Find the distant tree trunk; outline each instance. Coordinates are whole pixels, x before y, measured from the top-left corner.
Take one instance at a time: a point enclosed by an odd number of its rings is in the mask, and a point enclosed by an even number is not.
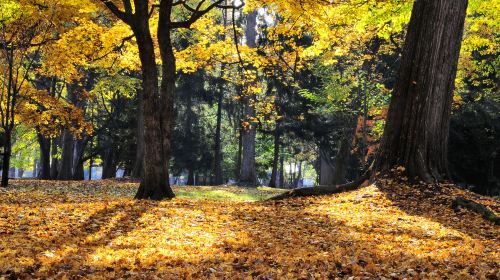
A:
[[[73,162],[73,147],[74,141],[73,137],[67,128],[63,133],[62,142],[62,148],[61,155],[60,166],[57,178],[59,180],[72,180]]]
[[[34,177],[38,176],[39,179],[44,180],[49,180],[50,178],[50,159],[51,139],[44,136],[41,133],[37,132],[37,138],[40,148],[40,170],[38,174],[33,174],[33,178]]]
[[[107,148],[105,152],[103,158],[103,164],[102,179],[104,179],[115,178],[116,176],[117,167],[115,151],[113,148]]]
[[[1,185],[2,187],[6,187],[8,186],[9,176],[10,162],[12,147],[12,140],[11,142],[12,131],[8,129],[4,131],[4,141],[3,146],[4,150],[2,162],[2,178]]]
[[[89,181],[92,180],[92,169],[94,161],[93,162],[93,157],[90,157],[89,160],[89,167],[88,171],[89,169],[88,179]]]
[[[257,182],[256,168],[255,163],[256,126],[256,124],[249,120],[255,116],[255,95],[244,97],[244,118],[251,124],[243,130],[242,143],[243,148],[239,182],[242,185],[255,186]],[[245,34],[247,46],[251,48],[256,48],[257,31],[256,30],[258,12],[253,11],[248,13],[246,20]]]
[[[334,163],[332,159],[331,158],[329,150],[325,148],[320,148],[320,152],[319,150],[320,156],[320,185],[331,185],[333,182],[334,167]]]
[[[32,177],[34,178],[38,177],[38,169],[37,162],[36,158],[33,162],[33,170]]]
[[[222,158],[221,135],[222,116],[223,94],[223,86],[219,87],[217,107],[217,111],[216,130],[215,136],[214,159],[214,185],[219,185],[223,184],[222,169]]]
[[[51,155],[50,174],[50,179],[54,180],[57,179],[58,175],[59,167],[59,161],[57,155],[61,140],[61,136],[59,136],[52,139],[51,148]]]
[[[16,169],[15,167],[11,167],[9,170],[9,177],[14,178],[16,177]]]
[[[144,125],[143,108],[144,104],[142,94],[140,92],[138,97],[139,101],[137,117],[136,140],[136,155],[133,169],[130,177],[136,178],[140,178],[143,174],[144,149]]]
[[[448,178],[447,161],[447,149],[449,125],[454,85],[468,0],[417,0],[414,4],[404,48],[397,80],[391,100],[381,145],[375,163],[374,170],[384,172],[395,166],[403,166],[411,179],[417,178],[424,181],[431,182]]]
[[[257,181],[255,161],[256,127],[256,123],[250,123],[249,127],[244,128],[242,131],[242,157],[239,182],[241,185],[255,186]],[[245,103],[245,110],[247,119],[250,117],[255,116],[255,110],[252,104]]]
[[[271,179],[270,177],[269,187],[275,188],[277,186],[279,157],[280,151],[280,139],[279,122],[278,122],[275,129],[274,134],[274,150],[272,168]]]
[[[238,129],[238,149],[236,157],[236,162],[235,175],[238,182],[240,180],[241,168],[242,157],[243,145],[243,129],[244,128],[240,127]]]
[[[187,183],[185,184],[189,185],[193,185],[195,184],[194,175],[194,170],[191,168],[189,168],[188,171],[188,176]]]
[[[86,144],[86,140],[84,139],[76,139],[74,145],[74,153],[73,174],[73,180],[84,180],[84,165],[83,167],[84,162],[83,157]]]
[[[351,146],[352,138],[352,133],[347,133],[342,137],[339,149],[335,158],[334,169],[331,185],[338,185],[346,183],[346,178],[347,166],[350,155]]]
[[[280,162],[279,180],[279,185],[278,183],[279,188],[283,188],[284,186],[285,175],[284,172],[284,157],[282,152],[281,151]]]

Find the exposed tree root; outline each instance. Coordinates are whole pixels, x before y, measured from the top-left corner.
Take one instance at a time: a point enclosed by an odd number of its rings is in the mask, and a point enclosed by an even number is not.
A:
[[[457,197],[452,203],[452,207],[454,210],[458,210],[463,207],[464,208],[482,215],[485,219],[493,222],[497,225],[500,225],[500,216],[497,215],[485,205],[466,199],[462,197]]]
[[[267,200],[280,200],[295,197],[299,197],[316,196],[334,194],[358,189],[366,180],[370,179],[371,172],[368,171],[360,177],[354,181],[346,184],[340,185],[323,185],[317,186],[310,188],[300,188],[292,190],[270,198]]]

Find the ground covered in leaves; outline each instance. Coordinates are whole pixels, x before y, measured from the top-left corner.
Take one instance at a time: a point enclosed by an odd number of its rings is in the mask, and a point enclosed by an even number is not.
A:
[[[28,279],[35,278],[75,279],[84,278],[179,279],[344,279],[428,279],[437,278],[460,279],[498,279],[500,267],[499,227],[477,215],[466,210],[454,211],[450,206],[455,196],[462,196],[489,206],[493,210],[498,212],[500,208],[499,200],[482,197],[448,185],[420,188],[389,180],[382,180],[377,183],[352,192],[313,198],[298,198],[281,201],[251,202],[273,195],[280,191],[264,189],[252,190],[229,187],[203,187],[175,188],[179,198],[164,202],[136,201],[131,198],[136,188],[136,183],[112,181],[77,183],[57,182],[15,181],[9,189],[0,189],[0,277]]]

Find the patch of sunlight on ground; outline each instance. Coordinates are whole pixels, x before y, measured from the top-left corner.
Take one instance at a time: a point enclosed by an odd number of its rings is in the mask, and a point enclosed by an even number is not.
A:
[[[174,187],[179,197],[169,201],[136,201],[130,198],[136,185],[75,185],[46,182],[0,190],[0,278],[25,279],[39,278],[66,279],[83,278],[106,279],[124,278],[131,279],[329,279],[354,277],[354,279],[489,279],[498,279],[500,254],[498,243],[499,228],[470,213],[454,213],[448,205],[425,205],[422,212],[403,209],[400,205],[409,205],[416,197],[398,201],[374,185],[355,191],[329,196],[291,199],[282,201],[252,202],[282,191],[268,188],[208,187]]]

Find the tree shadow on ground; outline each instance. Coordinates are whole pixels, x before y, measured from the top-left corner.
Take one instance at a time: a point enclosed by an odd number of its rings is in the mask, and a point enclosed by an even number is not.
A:
[[[21,271],[16,273],[11,270],[10,277],[19,278],[44,277],[44,275],[56,275],[61,272],[78,269],[78,276],[82,277],[94,272],[94,268],[83,265],[92,252],[97,248],[108,245],[111,240],[120,236],[124,236],[135,229],[138,225],[139,220],[144,213],[155,205],[152,203],[142,203],[133,201],[129,203],[115,203],[111,205],[106,205],[89,216],[86,220],[79,223],[70,223],[68,228],[64,229],[62,233],[51,238],[40,239],[31,244],[32,248],[30,255],[34,260],[33,265],[27,266]]]

